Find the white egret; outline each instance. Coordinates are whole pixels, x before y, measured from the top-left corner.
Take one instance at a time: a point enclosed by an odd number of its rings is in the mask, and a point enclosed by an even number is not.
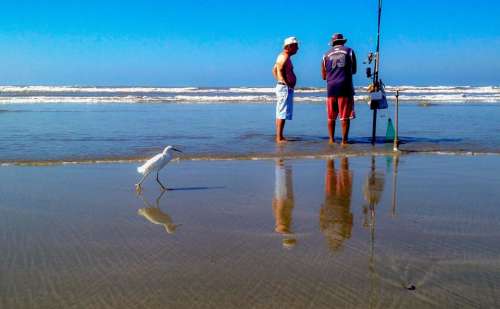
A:
[[[136,188],[138,192],[140,192],[142,183],[150,173],[156,171],[156,181],[159,183],[163,190],[167,190],[167,188],[160,182],[159,177],[159,171],[165,167],[168,162],[172,160],[173,156],[173,151],[183,152],[171,146],[167,146],[162,153],[156,155],[147,161],[141,166],[137,168],[138,173],[143,174],[143,176],[139,183],[136,184]]]

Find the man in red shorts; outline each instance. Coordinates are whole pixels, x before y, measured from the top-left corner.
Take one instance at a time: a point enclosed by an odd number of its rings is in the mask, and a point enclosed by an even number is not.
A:
[[[335,121],[338,116],[342,122],[342,145],[348,144],[348,137],[350,124],[350,120],[355,118],[354,105],[354,91],[352,75],[356,73],[357,67],[355,53],[351,48],[344,46],[346,40],[342,34],[337,33],[332,36],[331,43],[331,49],[323,56],[322,63],[322,78],[327,81],[327,100],[326,100],[328,119],[329,143],[334,144]]]

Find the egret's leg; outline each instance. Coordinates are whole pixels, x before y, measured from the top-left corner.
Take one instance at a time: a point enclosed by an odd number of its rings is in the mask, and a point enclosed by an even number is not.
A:
[[[140,187],[145,179],[149,174],[150,173],[148,173],[144,174],[144,175],[141,179],[138,184],[135,184]]]
[[[164,194],[165,194],[166,190],[162,190],[162,191],[158,197],[157,196],[156,203],[156,207],[159,208],[159,204],[160,200]]]
[[[135,184],[136,190],[139,194],[142,190],[141,186],[146,177],[150,174],[148,173],[146,173],[136,185]]]
[[[157,172],[156,179],[156,180],[160,185],[163,190],[167,190],[167,188],[160,182],[159,177],[159,172]]]

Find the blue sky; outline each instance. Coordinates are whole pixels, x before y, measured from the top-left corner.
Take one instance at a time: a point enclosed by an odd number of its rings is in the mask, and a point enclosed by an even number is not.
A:
[[[166,86],[269,86],[273,84],[271,69],[284,37],[296,35],[301,42],[299,53],[293,58],[300,86],[322,86],[319,63],[332,33],[341,32],[349,39],[348,44],[356,50],[360,64],[369,51],[375,49],[377,0],[325,1],[310,0],[306,1],[259,0],[249,1],[166,1],[3,1],[0,14],[0,85],[143,85]],[[387,84],[440,85],[500,85],[500,0],[478,0],[474,1],[384,0],[383,5],[381,53],[381,76]],[[362,65],[354,83],[362,85],[367,83]]]

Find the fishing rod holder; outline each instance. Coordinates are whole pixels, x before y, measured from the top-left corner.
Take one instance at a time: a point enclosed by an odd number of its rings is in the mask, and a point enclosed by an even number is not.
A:
[[[400,91],[398,88],[396,91],[395,98],[396,96],[395,109],[395,133],[393,145],[393,151],[395,152],[399,151],[399,143],[398,134],[399,129],[398,125],[399,119],[399,99]]]

